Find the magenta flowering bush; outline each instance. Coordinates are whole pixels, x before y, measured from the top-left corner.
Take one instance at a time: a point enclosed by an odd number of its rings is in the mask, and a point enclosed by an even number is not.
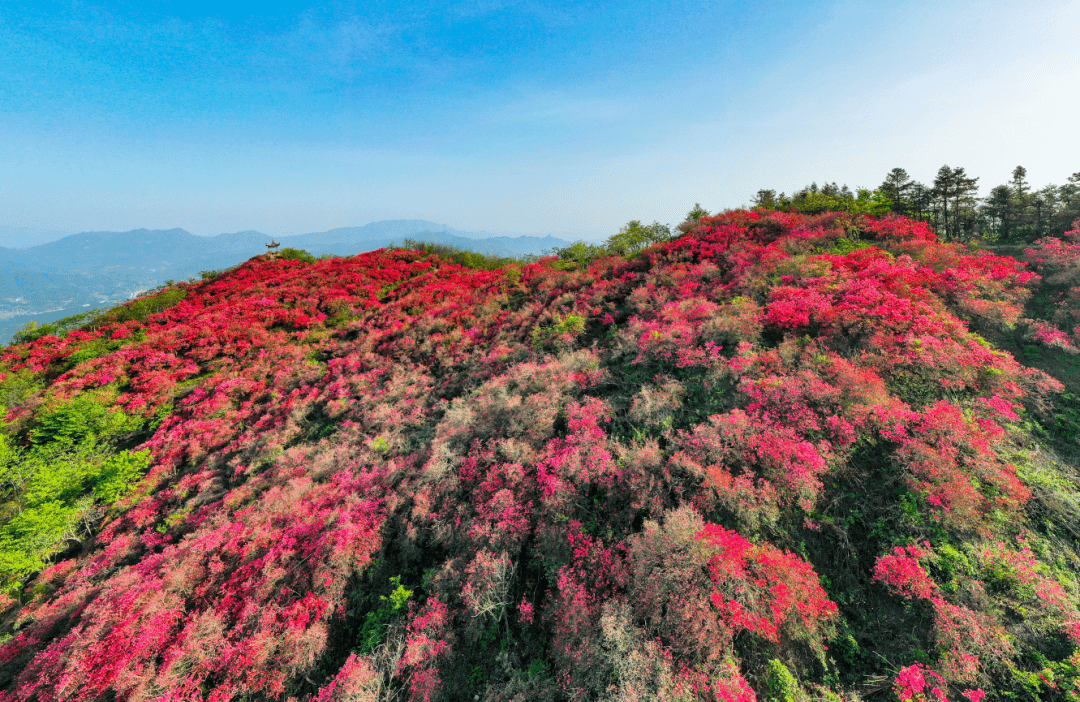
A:
[[[702,219],[688,234],[628,258],[604,258],[581,270],[546,259],[495,270],[469,269],[423,252],[392,250],[318,261],[253,259],[227,274],[184,286],[183,299],[158,314],[7,347],[0,356],[0,388],[11,455],[21,457],[51,411],[81,398],[138,420],[109,446],[149,451],[149,467],[107,505],[86,492],[61,498],[96,505],[71,539],[58,541],[45,568],[5,581],[0,649],[0,699],[592,700],[607,699],[751,700],[772,695],[775,670],[790,671],[793,698],[870,694],[876,680],[894,679],[900,700],[980,699],[983,690],[1065,699],[1078,675],[1077,548],[1062,537],[1072,527],[1047,512],[1060,471],[1029,448],[1033,422],[1062,384],[1001,352],[973,331],[1017,326],[1038,277],[1017,261],[940,243],[926,225],[901,218],[736,211]],[[12,487],[5,498],[13,511],[26,496]]]
[[[1080,335],[1080,289],[1076,286],[1080,280],[1080,221],[1076,221],[1062,238],[1049,237],[1036,241],[1033,247],[1026,250],[1026,255],[1031,259],[1033,268],[1046,278],[1049,309],[1044,311],[1049,320],[1030,320],[1030,335],[1034,341],[1075,354]]]

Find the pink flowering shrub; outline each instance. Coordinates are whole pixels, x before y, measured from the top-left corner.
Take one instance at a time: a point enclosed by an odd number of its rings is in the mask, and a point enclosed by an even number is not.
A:
[[[849,698],[869,680],[891,680],[901,700],[981,699],[983,688],[1019,696],[1044,669],[1066,690],[1080,626],[1068,558],[1050,562],[1034,518],[1047,489],[1028,478],[1029,412],[1062,387],[971,332],[1016,328],[1038,277],[1017,261],[938,242],[928,226],[902,218],[735,211],[699,220],[685,236],[579,270],[548,258],[489,271],[467,268],[419,251],[389,250],[313,262],[255,259],[211,280],[181,284],[184,299],[157,314],[35,340],[0,351],[4,446],[18,456],[53,407],[77,397],[142,418],[122,441],[152,457],[147,474],[49,554],[47,567],[20,580],[0,600],[0,700],[522,700],[754,700],[768,694],[768,670],[791,670],[793,699],[830,687]],[[6,477],[4,521],[21,508],[19,482]],[[1037,327],[1040,341],[1064,347],[1065,311],[1054,329]],[[1046,243],[1049,265],[1068,266],[1071,245]]]
[[[1069,335],[1056,327],[1046,322],[1038,321],[1034,321],[1030,326],[1032,337],[1035,341],[1050,347],[1055,347],[1070,353],[1076,353],[1080,352],[1074,344]]]
[[[939,588],[919,561],[931,555],[929,549],[914,545],[905,547],[896,546],[892,553],[878,558],[874,571],[875,579],[884,583],[894,592],[908,599],[933,599],[937,594]]]
[[[331,681],[322,687],[314,698],[314,702],[377,702],[382,685],[380,677],[368,661],[352,653]]]
[[[1064,233],[1062,238],[1049,237],[1039,240],[1026,253],[1035,269],[1045,278],[1048,293],[1053,306],[1049,313],[1051,323],[1041,320],[1029,320],[1029,335],[1037,342],[1072,353],[1076,352],[1077,345],[1080,341],[1080,274],[1080,220],[1073,223],[1073,229]]]
[[[942,677],[933,671],[919,664],[914,664],[900,670],[893,681],[894,689],[901,702],[946,702],[948,698],[944,689],[946,685]]]

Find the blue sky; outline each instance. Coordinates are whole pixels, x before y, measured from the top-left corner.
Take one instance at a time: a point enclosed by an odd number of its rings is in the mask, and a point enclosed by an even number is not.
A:
[[[760,187],[791,191],[816,180],[875,187],[895,165],[927,183],[941,165],[964,166],[986,192],[1023,164],[1035,186],[1063,182],[1080,168],[1080,65],[1074,49],[1080,2],[1038,2],[794,2],[365,2],[39,1],[5,0],[0,5],[0,245],[23,246],[82,230],[181,227],[200,235],[247,229],[294,234],[397,218],[423,218],[464,230],[593,238],[610,235],[629,219],[677,223],[696,201],[712,210],[746,204]]]

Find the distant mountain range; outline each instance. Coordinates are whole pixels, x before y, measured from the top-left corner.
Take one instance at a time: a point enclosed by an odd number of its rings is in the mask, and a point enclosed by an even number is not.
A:
[[[5,343],[28,321],[49,322],[98,307],[110,306],[170,280],[187,279],[204,271],[231,267],[264,252],[272,237],[257,231],[245,231],[208,237],[196,236],[182,229],[158,230],[139,229],[126,232],[85,232],[29,248],[15,249],[0,247],[0,344]],[[483,253],[510,256],[539,254],[570,243],[554,236],[485,237],[481,234],[458,231],[447,226],[423,220],[386,220],[369,224],[295,236],[275,237],[282,247],[301,248],[313,254],[350,255],[381,248],[408,238],[451,245]]]

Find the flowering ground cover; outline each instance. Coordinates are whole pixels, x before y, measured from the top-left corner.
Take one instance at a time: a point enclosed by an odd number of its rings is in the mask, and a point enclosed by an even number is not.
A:
[[[1016,260],[939,242],[927,225],[898,217],[735,211],[687,223],[683,235],[632,256],[466,267],[430,251],[385,250],[339,259],[252,260],[221,275],[172,287],[155,313],[117,312],[81,329],[9,346],[1,354],[0,700],[754,700],[862,699],[889,693],[902,700],[1077,699],[1080,694],[1080,545],[1077,473],[1043,437],[1063,384],[988,343],[988,331],[1031,327],[1034,342],[1063,349],[1070,311],[1038,328],[1024,308],[1041,277]]]

